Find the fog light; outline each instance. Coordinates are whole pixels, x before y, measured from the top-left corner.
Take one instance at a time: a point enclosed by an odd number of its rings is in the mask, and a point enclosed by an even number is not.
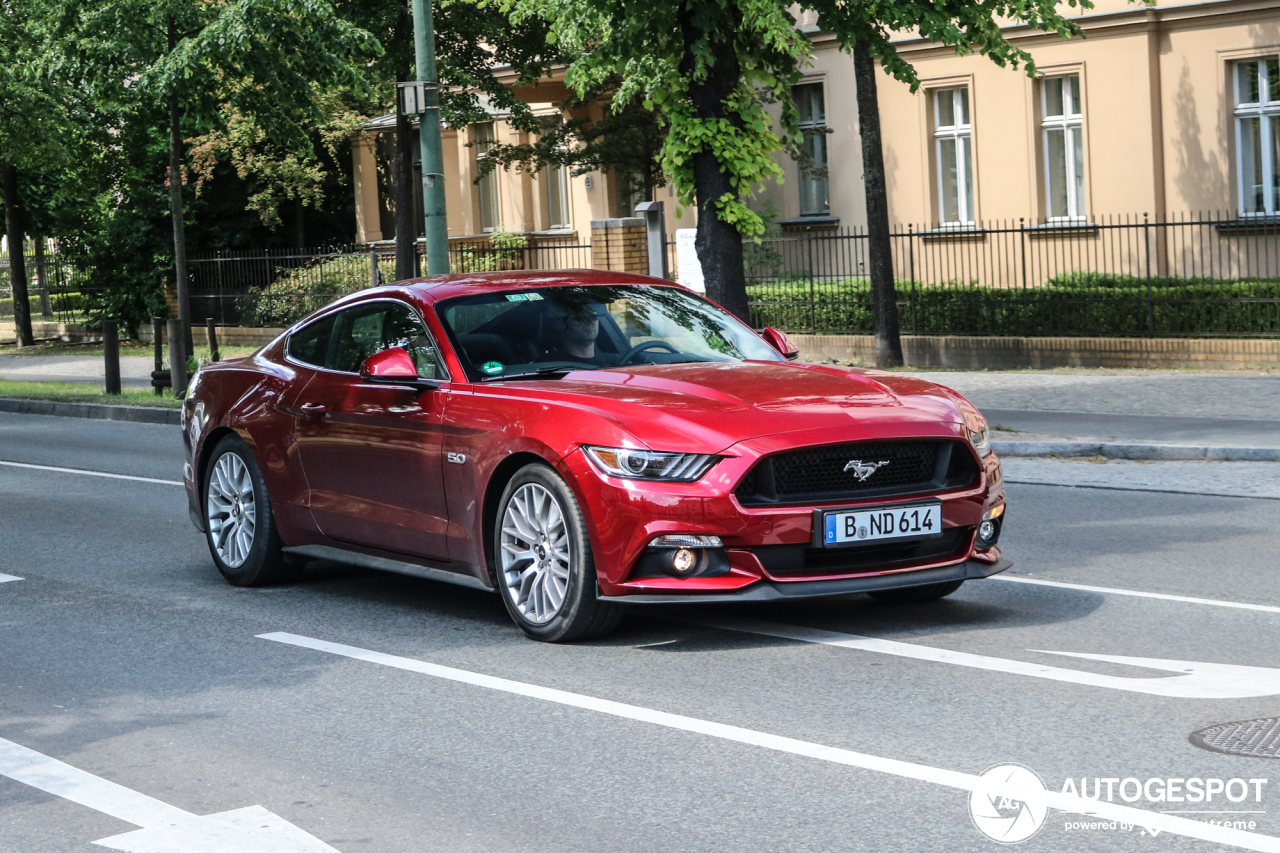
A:
[[[982,521],[979,526],[978,531],[979,538],[983,540],[990,540],[995,536],[996,528],[993,520]]]
[[[686,548],[683,548],[676,551],[672,558],[672,567],[674,572],[679,575],[684,575],[690,573],[695,567],[697,563],[697,557],[694,552]]]

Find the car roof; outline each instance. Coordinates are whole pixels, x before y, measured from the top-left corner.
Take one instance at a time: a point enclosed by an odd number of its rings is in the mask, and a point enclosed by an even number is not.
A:
[[[528,270],[441,275],[397,282],[395,286],[412,291],[425,301],[431,303],[452,297],[489,292],[557,287],[624,284],[654,286],[680,286],[670,280],[623,272],[581,269],[577,270]]]

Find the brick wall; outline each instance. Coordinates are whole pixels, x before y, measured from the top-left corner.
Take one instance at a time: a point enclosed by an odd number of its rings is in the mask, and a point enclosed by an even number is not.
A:
[[[632,217],[613,219],[593,220],[591,242],[592,264],[594,269],[612,270],[643,274],[648,274],[647,239],[644,218]]]
[[[924,368],[979,369],[1028,369],[1060,367],[1254,369],[1264,366],[1280,366],[1280,339],[1027,338],[1003,337],[902,336],[904,355],[907,366]],[[874,337],[867,335],[814,335],[792,334],[788,337],[800,348],[802,359],[812,361],[834,361],[874,364]]]

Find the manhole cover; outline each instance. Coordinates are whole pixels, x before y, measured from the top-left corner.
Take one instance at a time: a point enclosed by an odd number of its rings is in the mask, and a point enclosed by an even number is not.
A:
[[[1193,732],[1190,736],[1191,743],[1206,750],[1240,756],[1280,758],[1280,716],[1212,725]]]

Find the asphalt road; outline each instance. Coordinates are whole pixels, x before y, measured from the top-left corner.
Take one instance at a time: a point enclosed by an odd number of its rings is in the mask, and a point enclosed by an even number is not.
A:
[[[1191,745],[1188,733],[1212,723],[1278,715],[1280,672],[1266,668],[1220,682],[1252,699],[1152,694],[1155,682],[1200,683],[1177,672],[1043,654],[1046,650],[1267,668],[1280,666],[1280,596],[1275,501],[1013,485],[1003,543],[1018,577],[1067,585],[972,581],[949,599],[924,606],[888,607],[860,595],[817,603],[719,610],[637,609],[613,637],[579,645],[549,646],[526,640],[511,626],[496,596],[438,583],[320,563],[295,585],[257,590],[233,589],[221,580],[187,514],[180,486],[0,465],[0,572],[23,580],[0,583],[0,740],[19,745],[199,816],[260,805],[343,853],[447,851],[960,851],[997,849],[970,820],[968,793],[944,782],[1010,761],[1028,766],[1056,793],[1067,779],[1267,779],[1260,800],[1198,804],[1114,800],[1147,813],[1212,809],[1263,813],[1180,815],[1185,818],[1254,821],[1245,849],[1280,849],[1276,761],[1214,754]],[[0,459],[179,481],[181,460],[174,427],[0,415]],[[92,842],[138,826],[0,774],[0,850],[38,853],[93,850]],[[1241,848],[1240,836],[1195,841],[1171,831],[1065,829],[1082,817],[1051,809],[1040,833],[1018,847],[1030,851],[1172,851]],[[257,637],[282,632],[453,668],[422,673]],[[794,633],[797,626],[896,641],[898,646],[821,645],[750,632]],[[1178,600],[1177,596],[1270,606],[1254,610]],[[1162,599],[1088,590],[1070,584],[1164,594]],[[731,740],[716,723],[760,733]],[[607,700],[647,709],[626,719]],[[939,660],[934,650],[964,652],[977,657]],[[738,619],[733,630],[704,623]],[[770,735],[794,739],[784,751]]]

